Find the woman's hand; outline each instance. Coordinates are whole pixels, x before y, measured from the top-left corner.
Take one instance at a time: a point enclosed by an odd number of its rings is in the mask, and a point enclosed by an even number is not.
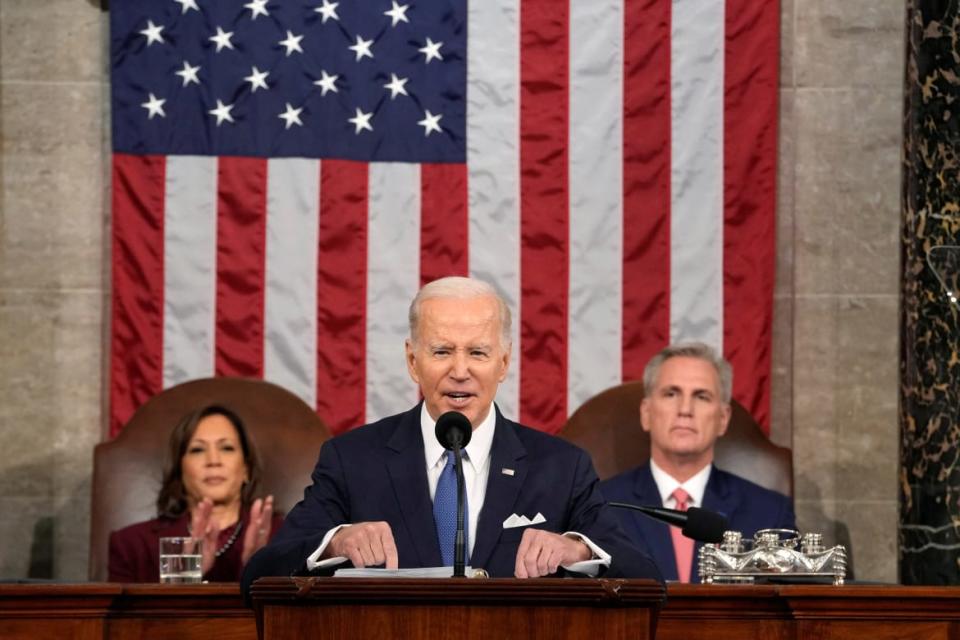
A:
[[[202,539],[202,554],[201,571],[204,575],[213,567],[219,540],[220,527],[211,517],[214,502],[209,498],[203,498],[191,512],[191,519],[190,530],[193,537]]]
[[[249,525],[244,535],[243,548],[241,560],[244,566],[253,554],[265,545],[269,539],[272,526],[273,498],[271,494],[264,499],[255,500],[250,510]]]

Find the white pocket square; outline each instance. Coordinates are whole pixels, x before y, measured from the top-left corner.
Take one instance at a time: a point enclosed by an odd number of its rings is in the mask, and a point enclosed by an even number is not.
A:
[[[539,511],[532,520],[526,516],[519,516],[516,514],[511,514],[508,518],[504,520],[503,525],[504,529],[510,528],[523,527],[542,523],[546,521],[546,519]]]

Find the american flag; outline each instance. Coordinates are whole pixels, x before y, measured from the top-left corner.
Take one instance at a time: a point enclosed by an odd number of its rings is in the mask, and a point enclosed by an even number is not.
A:
[[[700,339],[720,348],[735,366],[734,396],[764,424],[768,422],[774,250],[779,2],[748,0],[115,0],[111,5],[113,162],[110,429],[115,435],[137,407],[160,390],[188,380],[215,375],[262,377],[298,393],[336,432],[409,408],[418,398],[403,358],[407,304],[422,283],[443,275],[473,275],[497,285],[515,312],[512,371],[496,400],[508,417],[554,432],[582,402],[609,386],[640,377],[645,360],[669,341]]]

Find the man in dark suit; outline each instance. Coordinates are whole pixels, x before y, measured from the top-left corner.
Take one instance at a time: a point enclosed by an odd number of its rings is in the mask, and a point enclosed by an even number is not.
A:
[[[467,498],[466,523],[468,564],[495,577],[539,577],[563,572],[661,579],[652,561],[631,544],[599,493],[597,479],[588,455],[571,444],[508,420],[492,404],[499,384],[505,379],[510,361],[510,311],[489,284],[466,278],[445,278],[425,285],[411,304],[406,355],[409,373],[420,388],[424,400],[411,410],[362,427],[330,440],[323,447],[304,499],[289,513],[274,540],[250,560],[244,575],[244,590],[257,576],[329,572],[340,566],[428,567],[449,565],[453,544],[440,544],[445,496],[453,466],[434,434],[435,422],[444,412],[457,411],[467,416],[474,430],[463,463]]]
[[[758,529],[773,528],[796,529],[791,499],[713,466],[715,443],[726,431],[731,415],[732,370],[729,364],[706,345],[698,343],[669,346],[651,359],[644,371],[644,395],[640,409],[642,428],[650,434],[651,462],[601,482],[601,491],[607,500],[637,504],[656,504],[682,510],[695,506],[722,513],[728,518],[731,529],[751,538]],[[621,511],[617,513],[628,535],[652,556],[665,579],[699,583],[699,568],[696,560],[699,545],[681,535],[678,528],[659,523],[638,512]]]

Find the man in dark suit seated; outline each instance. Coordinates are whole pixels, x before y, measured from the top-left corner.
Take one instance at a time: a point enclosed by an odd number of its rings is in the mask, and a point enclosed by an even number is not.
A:
[[[353,430],[324,443],[304,499],[291,510],[273,541],[250,560],[243,578],[244,591],[259,576],[331,572],[341,566],[398,568],[446,566],[452,563],[453,545],[442,522],[453,475],[453,461],[434,436],[436,418],[451,410],[467,416],[474,431],[465,452],[466,554],[470,566],[484,569],[492,576],[525,578],[567,573],[661,579],[652,561],[632,544],[599,493],[597,478],[588,454],[567,442],[507,420],[492,403],[499,384],[505,379],[510,361],[510,309],[490,285],[469,278],[445,278],[426,285],[411,303],[406,355],[409,374],[419,386],[424,400],[408,411]]]
[[[751,538],[758,529],[773,528],[795,529],[795,519],[791,499],[713,466],[715,443],[726,431],[731,415],[732,370],[729,364],[708,346],[700,343],[670,345],[652,358],[644,370],[644,396],[640,408],[642,428],[650,434],[651,461],[600,483],[601,491],[607,500],[637,504],[661,504],[665,507],[684,510],[694,506],[722,513],[728,518],[731,529]],[[640,513],[624,510],[617,513],[632,540],[650,553],[665,579],[699,583],[696,544],[681,534],[679,529],[655,521]]]

